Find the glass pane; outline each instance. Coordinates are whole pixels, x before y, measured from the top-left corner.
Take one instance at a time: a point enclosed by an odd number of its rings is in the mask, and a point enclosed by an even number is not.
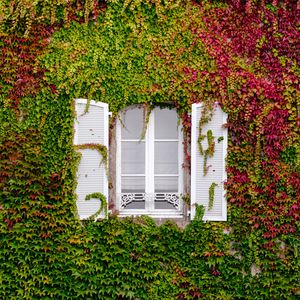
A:
[[[159,176],[155,176],[154,180],[155,186],[155,193],[169,193],[174,192],[174,193],[178,192],[178,177],[176,176],[171,177],[165,176],[166,177]]]
[[[178,137],[178,116],[176,110],[164,109],[157,108],[154,110],[155,116],[155,139],[177,139]]]
[[[155,173],[156,174],[178,174],[178,142],[155,142],[154,167]]]
[[[122,174],[145,174],[145,143],[143,142],[122,142],[121,157],[121,170]]]
[[[121,192],[124,193],[144,193],[145,191],[145,177],[143,176],[138,176],[140,177],[134,176],[130,176],[132,177],[126,176],[122,176],[121,179]]]
[[[132,108],[134,109],[129,109],[126,111],[122,113],[121,118],[123,124],[122,125],[121,133],[122,139],[140,139],[142,134],[144,122],[143,119],[143,109],[139,108]]]
[[[155,196],[155,209],[173,209],[178,210],[180,206],[180,202],[179,195],[176,193],[156,193]]]

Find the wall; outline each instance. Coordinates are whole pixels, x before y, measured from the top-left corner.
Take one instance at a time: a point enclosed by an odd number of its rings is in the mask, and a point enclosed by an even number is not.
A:
[[[299,15],[296,2],[258,1],[204,1],[199,3],[167,1],[163,3],[147,1],[109,1],[105,4],[95,1],[57,1],[49,3],[37,1],[33,3],[3,1],[0,7],[2,12],[0,98],[0,264],[0,298],[7,299],[67,298],[88,299],[295,299],[299,296],[299,220],[300,216],[299,193],[300,187],[299,164],[299,55],[297,22]],[[230,137],[227,161],[228,223],[201,222],[201,211],[195,221],[182,230],[169,222],[157,227],[150,218],[127,219],[121,220],[112,215],[108,220],[81,223],[76,216],[74,189],[78,156],[72,146],[73,122],[73,99],[77,97],[85,97],[109,103],[115,117],[120,109],[130,104],[157,105],[173,102],[177,108],[187,131],[190,127],[189,108],[193,102],[203,102],[207,108],[217,100],[228,114],[228,126]]]

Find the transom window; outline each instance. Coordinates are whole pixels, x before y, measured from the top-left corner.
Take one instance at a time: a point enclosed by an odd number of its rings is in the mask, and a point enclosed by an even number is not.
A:
[[[120,120],[117,129],[117,188],[118,208],[121,214],[151,214],[166,215],[171,216],[169,214],[180,215],[182,210],[182,206],[180,198],[182,191],[182,147],[180,126],[178,124],[178,116],[175,109],[165,109],[155,108],[150,115],[146,131],[143,132],[145,127],[144,112],[142,108],[134,107],[122,112]]]

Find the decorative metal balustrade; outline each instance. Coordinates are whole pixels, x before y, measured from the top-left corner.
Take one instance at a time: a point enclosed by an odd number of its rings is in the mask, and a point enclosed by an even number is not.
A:
[[[135,203],[133,202],[141,203],[139,202],[152,203],[168,203],[168,209],[171,206],[173,209],[178,210],[180,209],[180,195],[177,193],[156,193],[152,194],[148,193],[121,193],[120,196],[120,205],[121,209],[126,209],[129,205]]]

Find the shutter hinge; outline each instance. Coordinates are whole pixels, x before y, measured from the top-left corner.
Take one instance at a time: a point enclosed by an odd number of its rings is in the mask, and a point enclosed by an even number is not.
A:
[[[112,116],[112,112],[108,112],[108,116],[111,117]]]

